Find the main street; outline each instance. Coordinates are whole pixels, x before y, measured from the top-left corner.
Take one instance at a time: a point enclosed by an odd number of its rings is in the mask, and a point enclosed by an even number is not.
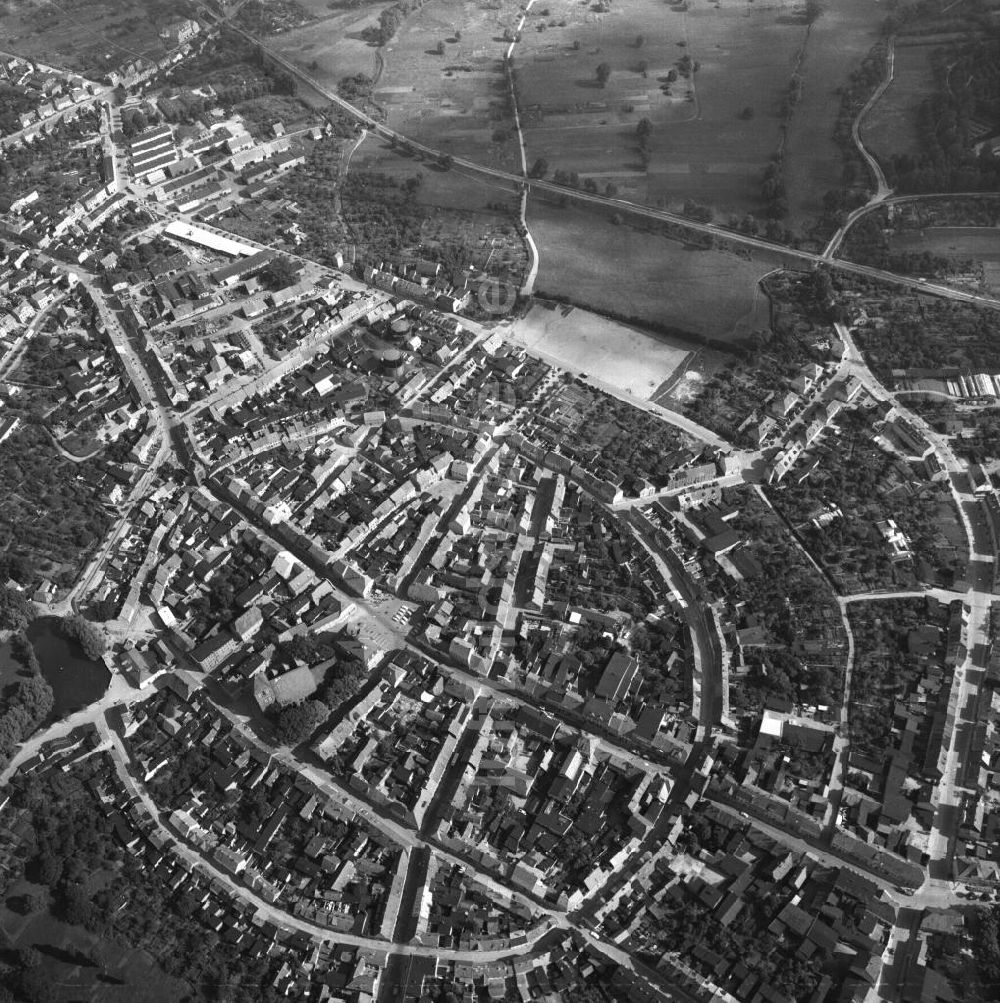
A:
[[[210,857],[178,837],[163,820],[163,812],[153,800],[148,791],[134,776],[130,759],[119,735],[102,715],[96,723],[103,742],[107,745],[118,775],[128,793],[139,801],[162,835],[172,842],[171,852],[189,868],[202,873],[223,885],[233,897],[252,907],[260,920],[273,923],[284,930],[304,933],[327,942],[377,949],[392,949],[393,953],[477,964],[505,960],[516,952],[514,948],[457,950],[414,944],[393,944],[380,938],[344,932],[307,921],[266,900],[216,866]],[[546,923],[532,929],[528,935],[527,947],[545,935],[551,927]]]

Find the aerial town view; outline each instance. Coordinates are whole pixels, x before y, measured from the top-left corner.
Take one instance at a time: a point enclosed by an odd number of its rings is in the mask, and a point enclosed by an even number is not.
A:
[[[1000,999],[1000,0],[5,0],[0,6],[0,1003],[986,1003]]]

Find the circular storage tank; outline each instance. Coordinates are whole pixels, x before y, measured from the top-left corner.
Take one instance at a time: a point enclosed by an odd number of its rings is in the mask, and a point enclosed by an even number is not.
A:
[[[411,321],[405,317],[399,317],[390,323],[390,330],[393,336],[401,339],[406,337],[412,329],[413,325]]]
[[[395,377],[399,375],[402,371],[405,359],[401,351],[394,349],[388,349],[381,353],[380,363],[382,371],[385,375]]]

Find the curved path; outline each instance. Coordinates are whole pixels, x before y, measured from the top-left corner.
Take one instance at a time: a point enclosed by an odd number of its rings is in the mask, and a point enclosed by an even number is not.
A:
[[[503,960],[518,952],[518,947],[509,947],[497,950],[467,949],[457,950],[410,943],[396,944],[375,936],[355,934],[314,923],[293,914],[280,906],[267,901],[214,865],[209,856],[185,841],[163,823],[161,810],[144,786],[139,783],[128,768],[130,759],[119,736],[102,718],[96,723],[103,741],[108,745],[119,777],[129,794],[137,798],[163,837],[171,840],[171,852],[184,860],[189,867],[199,870],[211,879],[224,885],[229,894],[253,908],[258,916],[283,929],[301,932],[320,940],[364,948],[391,949],[393,953],[461,962],[484,963]],[[542,937],[554,923],[537,924],[528,934],[529,945]]]
[[[822,253],[824,258],[832,258],[851,225],[862,215],[883,202],[892,194],[892,189],[888,186],[883,170],[877,159],[864,145],[860,132],[864,119],[892,83],[894,74],[895,36],[890,36],[887,43],[885,75],[852,122],[851,131],[852,140],[871,172],[877,189],[866,205],[854,210],[833,236]]]
[[[865,117],[884,94],[894,79],[895,36],[890,36],[887,42],[885,75],[856,117],[852,125],[852,138],[872,173],[877,186],[873,200],[881,201],[890,195],[892,190],[888,185],[882,168],[875,156],[865,147],[860,134],[860,129]]]
[[[895,74],[896,60],[896,35],[890,35],[888,47],[886,51],[886,73],[851,124],[851,137],[868,166],[875,184],[875,193],[867,203],[854,211],[840,227],[823,250],[822,257],[828,259],[834,257],[851,227],[867,213],[884,203],[894,193],[888,183],[880,162],[862,140],[862,124],[868,114],[889,88]]]
[[[528,173],[524,137],[519,114],[516,89],[514,83],[512,65],[513,53],[527,17],[536,0],[528,0],[513,38],[504,56],[504,65],[518,139],[522,174],[526,178]],[[529,251],[529,267],[520,291],[522,296],[528,297],[532,294],[538,270],[539,262],[538,250],[528,227],[526,217],[528,190],[526,185],[521,191],[519,210],[520,222],[523,229],[523,235]]]
[[[894,195],[878,201],[871,201],[853,211],[825,248],[824,257],[833,257],[839,250],[849,231],[858,220],[881,207],[920,201],[963,198],[994,199],[1000,198],[1000,192],[937,192],[929,193]]]

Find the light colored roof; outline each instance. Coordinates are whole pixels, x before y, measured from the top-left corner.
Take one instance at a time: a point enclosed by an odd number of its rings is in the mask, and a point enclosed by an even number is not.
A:
[[[173,221],[167,225],[164,231],[167,236],[183,240],[235,257],[257,254],[259,249],[250,245],[228,238],[214,232],[178,221]]]

